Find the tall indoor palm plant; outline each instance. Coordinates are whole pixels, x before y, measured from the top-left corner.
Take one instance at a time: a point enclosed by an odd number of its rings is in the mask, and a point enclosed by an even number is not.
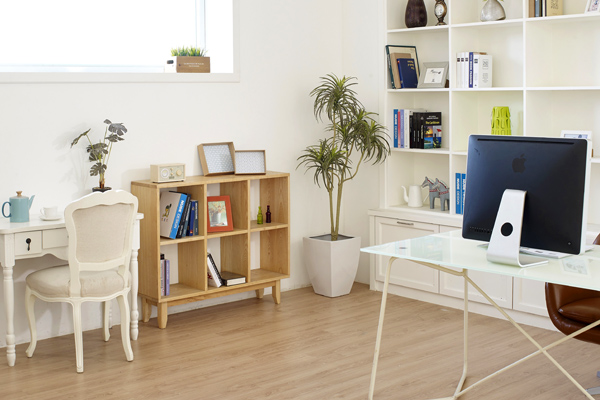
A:
[[[331,235],[331,241],[337,241],[339,232],[340,209],[344,184],[355,177],[363,163],[377,164],[384,161],[390,153],[390,147],[385,127],[373,120],[374,113],[367,112],[361,103],[352,87],[357,84],[354,77],[345,77],[339,78],[333,73],[321,78],[321,84],[311,91],[310,96],[315,98],[314,103],[314,116],[319,121],[323,121],[323,114],[330,122],[326,129],[331,134],[327,137],[319,140],[318,144],[307,147],[299,158],[298,168],[302,165],[314,173],[314,181],[319,186],[323,185],[329,196]]]

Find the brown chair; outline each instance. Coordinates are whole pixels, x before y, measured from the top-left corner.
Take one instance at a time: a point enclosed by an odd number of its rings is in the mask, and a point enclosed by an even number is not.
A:
[[[551,321],[558,330],[566,335],[568,335],[600,319],[600,292],[592,290],[577,288],[556,284],[546,283],[546,302],[547,308]],[[600,344],[600,325],[589,330],[574,337],[580,340],[596,344]],[[592,395],[600,394],[600,387],[588,389],[588,392]],[[594,244],[600,244],[600,235],[595,239]],[[600,377],[600,372],[597,372],[597,376]]]

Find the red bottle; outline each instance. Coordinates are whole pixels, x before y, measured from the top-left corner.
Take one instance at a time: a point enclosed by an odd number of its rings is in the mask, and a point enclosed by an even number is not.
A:
[[[266,223],[271,223],[271,216],[270,207],[268,204],[267,206],[266,219]]]

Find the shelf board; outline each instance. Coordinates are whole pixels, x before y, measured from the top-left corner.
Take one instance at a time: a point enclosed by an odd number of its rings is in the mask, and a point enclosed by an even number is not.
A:
[[[492,29],[499,28],[505,29],[504,28],[512,26],[517,27],[521,27],[523,23],[524,19],[520,18],[516,19],[512,19],[496,21],[476,22],[467,23],[459,24],[452,24],[451,28],[454,29],[483,28],[483,29],[492,28]]]
[[[246,234],[249,230],[245,229],[234,228],[233,231],[219,232],[208,233],[207,238],[208,239],[220,237],[232,236]]]
[[[409,93],[424,93],[445,92],[449,92],[450,88],[415,88],[413,89],[388,89],[389,94],[390,93],[400,93],[404,94]]]
[[[161,296],[161,300],[166,301],[172,301],[192,297],[205,294],[206,292],[202,290],[179,283],[174,284],[170,285],[170,296]]]
[[[406,33],[411,32],[409,33],[419,32],[423,33],[424,32],[428,32],[444,30],[448,30],[449,26],[450,25],[442,25],[438,26],[429,26],[410,28],[389,29],[387,32],[389,34],[402,33]]]
[[[451,91],[454,92],[468,92],[472,93],[483,92],[494,92],[509,91],[513,91],[522,92],[524,89],[524,87],[493,87],[491,88],[452,88]]]
[[[164,237],[160,237],[160,244],[161,246],[188,242],[199,241],[206,239],[205,238],[205,237],[201,235],[195,235],[197,236],[185,237],[177,239],[172,239]]]
[[[526,19],[526,23],[541,24],[561,24],[567,22],[580,22],[585,21],[585,18],[589,20],[595,18],[599,18],[600,14],[596,13],[588,13],[586,14],[582,13],[580,14],[576,14],[562,15],[546,17],[534,17]]]
[[[283,223],[275,222],[269,223],[257,224],[256,220],[252,220],[251,222],[250,231],[253,232],[257,232],[269,230],[280,229],[286,228],[290,225]]]
[[[527,87],[525,91],[595,91],[600,90],[600,86],[553,86],[555,87],[549,86],[551,87]]]
[[[427,149],[405,148],[392,148],[393,153],[394,152],[398,152],[417,153],[422,153],[440,155],[446,155],[450,154],[450,152],[447,148],[435,149]]]
[[[410,207],[405,204],[403,205],[393,205],[387,208],[390,210],[403,211],[408,211],[414,213],[425,214],[438,215],[442,214],[443,215],[454,215],[458,217],[463,217],[460,215],[450,214],[449,210],[443,211],[439,208],[431,209],[425,203],[423,207]]]
[[[289,275],[279,273],[263,269],[252,269],[251,272],[251,283],[257,283],[266,282],[283,279],[289,277]]]

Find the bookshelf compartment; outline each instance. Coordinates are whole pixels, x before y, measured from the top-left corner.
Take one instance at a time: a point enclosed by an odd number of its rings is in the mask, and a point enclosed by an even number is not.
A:
[[[138,197],[140,210],[145,216],[141,223],[141,246],[139,256],[139,294],[142,299],[142,316],[145,323],[149,320],[153,306],[158,308],[158,327],[166,328],[168,307],[233,294],[255,290],[257,297],[261,298],[264,288],[272,287],[272,296],[277,305],[280,301],[280,280],[290,276],[289,247],[289,174],[269,171],[264,175],[229,175],[213,177],[195,176],[187,177],[185,182],[159,184],[148,181],[134,181],[131,185],[131,192]],[[199,201],[199,235],[177,239],[161,238],[159,232],[160,195],[161,191],[177,191],[191,195],[193,199]],[[234,231],[207,234],[206,208],[208,195],[230,195]],[[209,239],[213,239],[219,248],[219,269],[240,274],[248,278],[246,283],[229,287],[214,288],[208,285],[206,253]],[[170,285],[170,294],[164,297],[160,292],[160,260],[161,246],[176,245],[177,261],[171,264],[171,270],[177,269],[177,281]],[[251,182],[257,181],[259,186],[258,201],[265,213],[267,204],[271,206],[272,223],[260,226],[250,219]],[[250,238],[251,234],[260,235],[259,255],[261,266],[260,270],[251,271],[250,262],[251,255]]]

